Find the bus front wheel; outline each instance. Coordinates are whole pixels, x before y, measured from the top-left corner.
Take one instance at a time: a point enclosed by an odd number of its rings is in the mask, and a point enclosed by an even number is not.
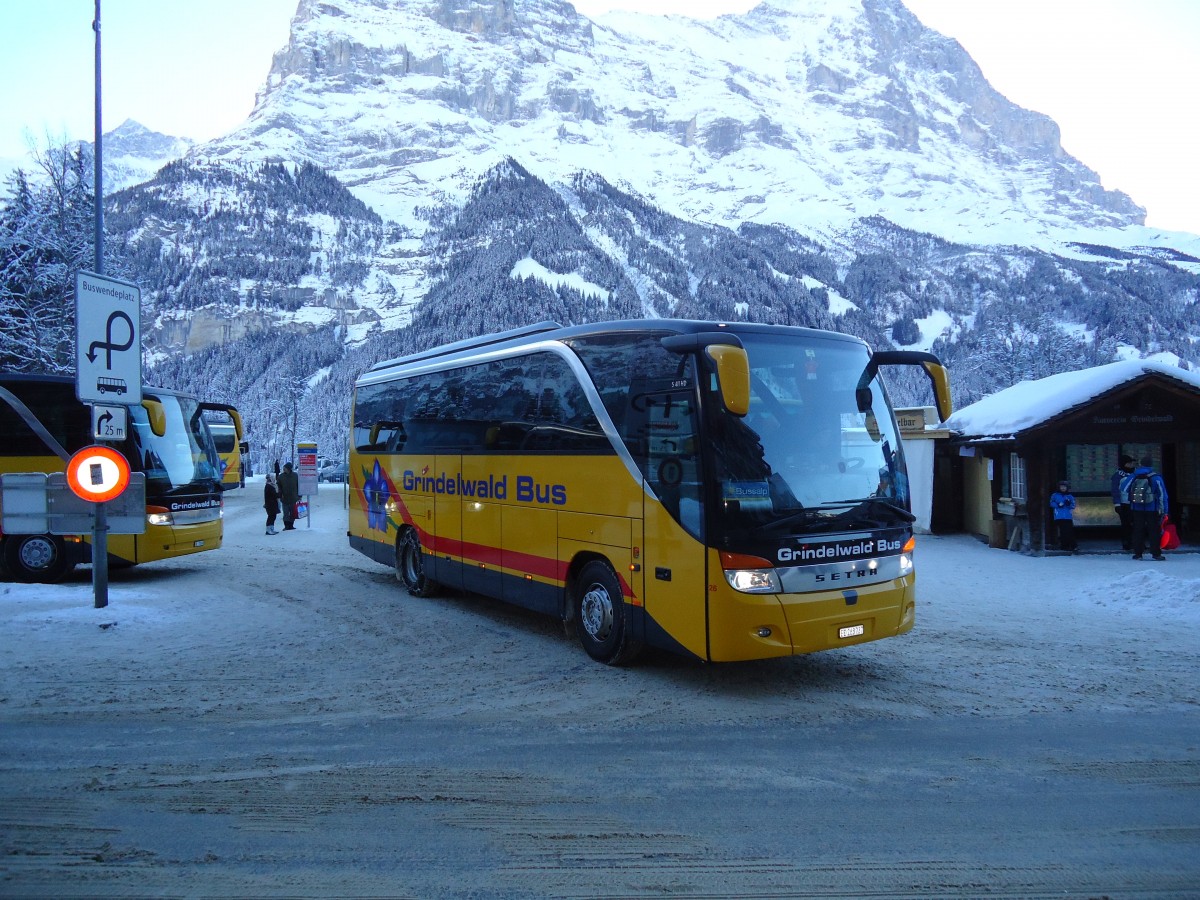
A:
[[[404,585],[410,595],[417,597],[430,597],[438,590],[439,584],[424,573],[424,553],[416,528],[407,528],[398,540],[396,548],[396,563],[397,577]]]
[[[5,571],[15,581],[26,583],[55,583],[61,581],[74,567],[74,562],[62,537],[50,535],[33,534],[29,535],[9,535],[4,539],[3,556]]]
[[[575,586],[575,617],[578,636],[587,654],[599,662],[614,666],[619,666],[634,661],[642,646],[632,638],[627,606],[617,577],[610,564],[594,559],[582,568]]]

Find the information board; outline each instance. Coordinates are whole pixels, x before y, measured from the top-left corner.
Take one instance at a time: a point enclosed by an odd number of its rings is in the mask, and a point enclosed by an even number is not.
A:
[[[300,495],[305,496],[315,495],[318,490],[318,446],[316,442],[298,442],[296,446],[297,468]]]

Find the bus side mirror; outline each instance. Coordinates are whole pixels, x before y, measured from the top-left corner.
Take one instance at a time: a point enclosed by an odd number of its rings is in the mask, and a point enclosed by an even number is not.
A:
[[[704,352],[714,365],[716,371],[718,392],[727,411],[738,416],[746,416],[749,411],[750,385],[750,372],[748,356],[739,338],[735,335],[725,332],[703,332],[664,336],[661,340],[662,346],[668,351],[681,354]]]
[[[233,406],[228,404],[206,401],[199,404],[200,410],[209,410],[218,412],[222,412],[228,415],[234,425],[235,439],[240,442],[244,435],[244,429],[241,417],[239,411]]]
[[[953,406],[950,391],[949,375],[946,369],[938,362],[925,361],[922,365],[934,388],[936,403],[940,419],[944,422],[953,414]]]
[[[726,344],[710,344],[705,348],[707,354],[716,366],[718,391],[725,407],[731,414],[744,417],[749,412],[750,398],[750,372],[748,356],[744,348]]]
[[[240,445],[241,440],[244,436],[244,429],[242,420],[240,414],[236,408],[228,405],[227,411],[234,424],[236,438]]]
[[[922,351],[894,351],[881,351],[873,354],[859,382],[860,388],[869,384],[880,367],[886,365],[920,365],[933,386],[938,415],[941,421],[946,421],[953,412],[948,372],[935,355]]]
[[[150,426],[153,433],[158,437],[163,437],[166,433],[166,416],[165,411],[162,405],[159,401],[150,399],[143,399],[142,406],[146,409]]]

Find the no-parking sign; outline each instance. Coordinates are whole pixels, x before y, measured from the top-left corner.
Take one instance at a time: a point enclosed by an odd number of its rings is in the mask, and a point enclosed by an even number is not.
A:
[[[72,456],[66,467],[66,477],[68,485],[74,493],[82,499],[97,503],[107,502],[119,496],[128,486],[130,479],[130,468],[127,459],[119,452],[103,445],[92,445],[81,449]]]

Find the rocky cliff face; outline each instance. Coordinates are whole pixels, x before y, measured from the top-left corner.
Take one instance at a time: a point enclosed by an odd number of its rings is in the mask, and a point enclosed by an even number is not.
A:
[[[421,206],[464,197],[465,185],[505,157],[515,158],[550,182],[566,182],[576,171],[592,171],[652,198],[673,212],[712,223],[774,222],[823,235],[859,217],[882,215],[909,228],[980,241],[1033,242],[1050,230],[1140,224],[1145,213],[1124,194],[1104,190],[1097,175],[1062,150],[1057,126],[1046,116],[1017,107],[995,91],[959,44],[923,27],[899,0],[768,0],[748,13],[711,21],[612,13],[592,23],[558,0],[300,0],[288,46],[276,53],[267,83],[247,124],[228,138],[201,149],[202,155],[306,159],[328,168],[386,217],[417,225]]]

